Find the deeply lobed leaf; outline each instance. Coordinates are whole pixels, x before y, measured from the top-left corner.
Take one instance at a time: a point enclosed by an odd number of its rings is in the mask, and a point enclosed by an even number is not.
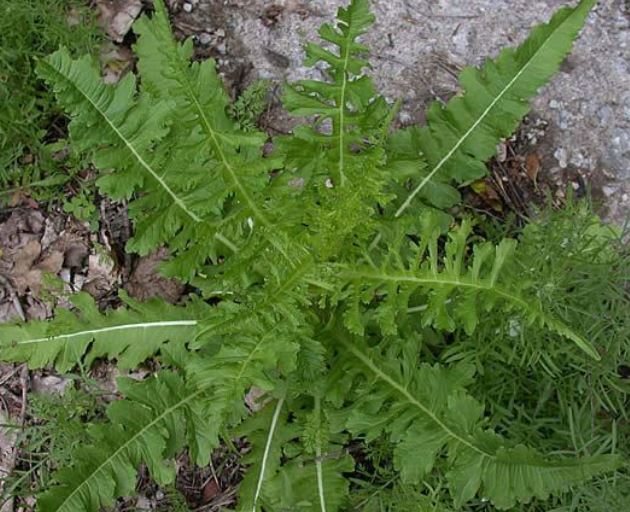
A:
[[[386,259],[381,265],[376,265],[375,258],[370,259],[371,266],[342,269],[340,273],[341,283],[348,283],[342,295],[347,305],[345,316],[347,326],[352,332],[362,335],[371,320],[379,324],[384,334],[396,334],[403,318],[418,318],[422,327],[431,326],[443,331],[452,332],[460,325],[469,336],[473,333],[484,315],[499,312],[506,319],[527,324],[537,324],[570,340],[593,359],[601,359],[597,349],[584,337],[544,308],[531,283],[517,277],[513,264],[517,249],[517,240],[505,239],[497,246],[487,243],[480,243],[472,247],[472,257],[468,258],[468,240],[473,226],[465,219],[459,228],[451,230],[444,246],[444,256],[440,257],[438,243],[441,232],[438,218],[430,214],[423,217],[418,243],[411,243],[406,239],[399,238],[385,249]]]
[[[186,443],[198,464],[206,464],[210,456],[215,426],[206,421],[209,402],[202,389],[189,386],[177,374],[165,371],[141,382],[134,382],[130,379],[119,379],[118,385],[127,398],[112,404],[107,411],[109,424],[92,426],[89,432],[94,444],[76,449],[73,466],[62,469],[55,474],[58,484],[38,497],[38,510],[43,512],[54,511],[63,512],[82,511],[97,512],[104,507],[111,506],[117,496],[132,494],[135,487],[137,470],[140,463],[146,464],[153,478],[162,485],[172,482],[175,477],[175,465],[167,460],[175,455]]]
[[[464,392],[464,387],[470,384],[473,372],[471,367],[455,367],[451,369],[422,365],[417,368],[413,361],[397,358],[385,357],[350,340],[338,339],[347,351],[349,359],[343,359],[344,368],[350,373],[355,372],[365,380],[360,385],[360,397],[351,408],[346,427],[356,436],[365,436],[370,440],[384,432],[395,443],[394,462],[403,480],[417,484],[431,471],[443,451],[448,452],[447,477],[456,506],[460,507],[478,493],[493,502],[498,509],[505,510],[519,503],[527,503],[533,496],[544,500],[552,493],[560,492],[579,482],[620,467],[621,459],[613,455],[599,455],[574,459],[548,458],[533,449],[521,445],[511,446],[509,442],[485,427],[484,407]],[[356,370],[356,360],[363,365],[364,371]]]
[[[400,131],[393,136],[390,157],[390,165],[412,180],[411,191],[400,191],[401,203],[395,213],[396,218],[401,215],[412,205],[416,197],[439,207],[451,206],[459,201],[459,193],[449,185],[468,183],[487,174],[484,162],[494,155],[497,145],[501,138],[511,135],[529,110],[528,102],[559,68],[596,0],[583,0],[574,8],[564,8],[558,11],[548,23],[536,27],[526,41],[516,49],[505,48],[495,60],[489,60],[480,68],[466,68],[460,75],[461,93],[451,99],[445,107],[438,102],[433,103],[427,113],[427,127],[414,127]]]
[[[57,309],[55,319],[48,321],[32,321],[25,325],[0,325],[0,359],[4,361],[27,362],[30,368],[53,366],[60,372],[67,372],[86,357],[85,362],[89,364],[99,357],[115,358],[120,368],[130,370],[157,353],[162,345],[168,341],[184,344],[193,339],[199,325],[212,310],[209,306],[199,300],[190,300],[186,306],[175,306],[156,299],[142,304],[122,294],[127,306],[102,314],[90,296],[81,292],[69,298],[76,310]]]

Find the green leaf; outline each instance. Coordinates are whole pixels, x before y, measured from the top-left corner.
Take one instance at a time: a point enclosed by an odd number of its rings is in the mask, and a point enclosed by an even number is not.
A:
[[[277,153],[283,156],[287,172],[284,178],[288,189],[294,180],[301,180],[303,190],[302,194],[315,192],[314,200],[308,202],[306,208],[296,209],[294,215],[299,215],[312,233],[316,234],[312,241],[313,251],[324,259],[344,251],[348,246],[346,239],[368,238],[373,236],[373,225],[370,221],[377,211],[376,205],[386,205],[393,197],[384,187],[388,177],[383,169],[385,139],[395,111],[376,93],[372,81],[363,71],[369,66],[366,58],[367,48],[357,40],[368,30],[375,18],[370,12],[367,0],[352,0],[347,8],[339,8],[335,25],[327,23],[320,28],[319,35],[327,44],[326,49],[311,42],[306,45],[306,65],[324,64],[326,78],[322,80],[301,80],[287,87],[283,99],[284,106],[295,116],[315,116],[315,126],[298,126],[291,135],[275,139]]]
[[[168,134],[169,116],[174,105],[168,102],[154,102],[147,95],[136,96],[136,81],[133,74],[129,74],[115,87],[103,84],[97,67],[90,57],[72,60],[67,50],[63,48],[38,63],[38,75],[52,86],[60,103],[73,116],[70,128],[71,136],[80,149],[101,148],[95,152],[95,165],[104,168],[116,168],[119,173],[115,182],[108,178],[102,178],[101,184],[109,194],[116,198],[128,198],[135,187],[142,186],[155,192],[154,200],[172,210],[173,215],[181,224],[183,217],[193,222],[200,222],[201,218],[187,200],[185,192],[172,173],[164,172],[160,155],[153,152],[152,148]]]
[[[87,353],[86,363],[90,363],[97,357],[116,358],[121,369],[132,369],[157,352],[166,341],[171,341],[183,344],[193,339],[200,321],[211,313],[211,309],[200,301],[191,299],[186,306],[175,306],[156,299],[143,303],[135,301],[124,295],[128,308],[121,308],[102,314],[90,296],[84,292],[71,296],[70,301],[76,307],[74,311],[58,309],[55,318],[49,321],[35,321],[20,325],[0,325],[0,359],[4,361],[27,362],[30,368],[42,368],[51,364],[60,372],[70,371]]]
[[[514,312],[526,323],[537,324],[569,340],[595,360],[599,360],[601,356],[589,341],[551,313],[544,310],[540,299],[527,281],[519,280],[514,274],[513,262],[517,256],[518,243],[514,240],[504,239],[496,247],[486,242],[473,246],[473,257],[467,261],[468,240],[473,225],[465,218],[459,228],[449,231],[449,239],[444,246],[445,254],[441,261],[437,259],[439,231],[435,231],[435,223],[425,216],[425,228],[421,230],[419,244],[413,244],[408,263],[398,258],[394,267],[387,262],[380,267],[370,266],[342,269],[339,279],[347,284],[343,295],[352,307],[346,314],[346,326],[354,333],[360,334],[361,312],[357,310],[357,297],[380,296],[374,316],[381,323],[384,334],[396,334],[396,319],[409,314],[420,318],[421,325],[435,327],[452,333],[460,324],[468,335],[472,334],[483,316],[498,310],[508,320]],[[390,255],[402,249],[387,246]],[[369,313],[373,306],[366,307]],[[421,304],[410,304],[412,300]]]
[[[331,149],[326,170],[333,180],[341,186],[346,185],[349,162],[352,158],[349,145],[358,142],[366,133],[360,130],[368,119],[369,105],[376,95],[371,80],[361,72],[370,65],[361,56],[368,51],[365,46],[357,42],[357,38],[364,34],[374,22],[374,16],[370,13],[367,0],[352,0],[347,8],[339,7],[336,25],[324,24],[319,31],[321,38],[336,47],[336,54],[313,43],[306,44],[307,65],[311,66],[321,60],[329,65],[328,73],[332,79],[331,83],[312,80],[302,80],[286,89],[283,104],[289,111],[298,116],[318,115],[322,119],[330,119],[332,123],[332,133],[328,136],[323,137],[314,130],[303,127],[296,132],[297,136],[311,142],[322,140],[329,141]],[[382,99],[373,106],[383,109]]]
[[[323,458],[319,465],[312,458],[300,456],[293,459],[283,465],[275,476],[269,483],[269,490],[271,510],[276,511],[288,510],[307,511],[317,510],[331,512],[342,510],[347,498],[349,487],[349,481],[343,474],[354,470],[354,460],[347,454],[338,452],[324,453]],[[318,475],[318,468],[322,470]]]
[[[269,493],[268,484],[269,479],[276,473],[281,463],[282,451],[283,447],[297,435],[296,429],[287,423],[287,412],[282,410],[285,403],[283,398],[274,403],[267,405],[260,411],[254,414],[235,430],[236,435],[246,437],[252,446],[251,451],[242,459],[242,463],[248,467],[239,489],[240,505],[240,510],[249,512],[259,510]]]
[[[271,226],[270,214],[262,206],[260,194],[269,184],[268,172],[279,165],[278,159],[262,158],[262,146],[267,136],[259,132],[244,132],[227,114],[229,99],[212,59],[201,62],[191,62],[193,50],[192,39],[178,45],[171,32],[166,9],[163,2],[159,0],[155,2],[155,11],[151,20],[144,16],[135,23],[134,30],[140,37],[134,47],[139,59],[138,65],[144,89],[157,98],[176,103],[173,118],[174,126],[166,143],[179,149],[177,155],[196,154],[198,166],[188,167],[182,177],[190,190],[194,184],[194,196],[196,204],[203,205],[205,217],[213,222],[204,225],[205,233],[198,232],[185,238],[177,235],[177,247],[189,249],[185,244],[203,237],[209,241],[208,246],[213,247],[212,239],[218,237],[219,241],[238,239],[251,229],[246,226],[249,217],[262,226]],[[148,220],[149,226],[142,225],[141,235],[130,247],[136,250],[154,246],[156,242],[149,238],[150,230],[158,221],[157,217]],[[207,255],[215,254],[204,247]],[[234,195],[239,202],[229,201]]]
[[[521,445],[511,446],[506,440],[484,427],[483,407],[464,392],[468,371],[462,368],[446,369],[436,366],[421,365],[415,370],[401,368],[397,359],[385,358],[375,351],[358,346],[354,342],[339,338],[338,342],[342,344],[352,361],[345,359],[346,371],[361,375],[355,368],[355,361],[360,362],[369,376],[372,389],[362,389],[362,396],[355,404],[347,426],[356,437],[364,433],[370,420],[396,444],[395,463],[403,478],[418,484],[438,460],[438,454],[443,450],[448,452],[447,475],[456,507],[461,507],[477,493],[493,502],[498,509],[508,509],[519,503],[525,503],[536,497],[544,500],[552,493],[562,492],[571,486],[620,467],[621,459],[615,455],[600,455],[570,459],[545,456],[533,449]],[[371,438],[376,434],[367,430]]]
[[[270,184],[269,172],[282,164],[278,157],[266,158],[261,154],[266,135],[258,132],[244,133],[226,113],[229,100],[212,61],[191,64],[192,41],[179,45],[172,36],[164,3],[158,1],[152,20],[143,17],[134,25],[139,37],[135,49],[139,57],[140,91],[133,74],[129,74],[116,86],[104,85],[96,64],[87,58],[73,61],[66,50],[60,50],[40,63],[38,73],[53,88],[60,103],[71,116],[70,130],[73,142],[81,150],[94,152],[94,165],[102,171],[97,183],[103,192],[115,199],[130,199],[129,213],[134,222],[135,232],[127,246],[128,250],[144,254],[168,242],[173,261],[167,266],[169,274],[188,280],[210,259],[215,261],[225,254],[226,248],[233,253],[238,252],[240,243],[248,239],[253,229],[271,226],[271,210],[266,209],[264,192]]]
[[[404,199],[395,214],[396,218],[409,208],[416,196],[438,207],[450,206],[459,200],[457,192],[453,188],[449,193],[445,187],[452,182],[468,183],[487,174],[484,162],[495,154],[497,144],[501,138],[511,135],[529,110],[528,100],[553,76],[566,56],[596,0],[583,0],[574,8],[564,8],[558,11],[548,23],[536,27],[526,41],[516,49],[504,49],[495,60],[488,60],[481,69],[467,67],[460,75],[461,92],[444,107],[438,102],[433,103],[427,113],[427,126],[421,129],[413,128],[398,133],[395,137],[391,165],[401,167],[401,154],[424,156],[415,158],[419,163],[411,192],[401,195]]]
[[[187,385],[176,373],[162,372],[144,381],[135,382],[130,379],[119,379],[119,388],[128,398],[111,404],[107,411],[109,423],[104,425],[94,425],[88,430],[93,443],[87,446],[82,446],[74,452],[74,466],[61,469],[52,476],[59,483],[38,496],[37,507],[40,512],[74,512],[78,511],[95,512],[114,504],[114,497],[133,494],[136,483],[136,472],[141,462],[146,464],[152,477],[160,484],[169,484],[175,479],[175,464],[171,459],[180,451],[187,440],[196,461],[201,464],[207,464],[215,435],[212,423],[208,422],[207,402],[203,390]]]

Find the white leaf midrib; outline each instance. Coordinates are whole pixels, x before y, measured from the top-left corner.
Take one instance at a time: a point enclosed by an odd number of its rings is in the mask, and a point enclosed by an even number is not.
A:
[[[449,151],[421,181],[408,196],[404,202],[395,213],[395,218],[399,217],[408,208],[415,197],[427,184],[444,165],[457,151],[460,147],[485,119],[490,112],[512,87],[516,82],[530,66],[547,46],[550,41],[557,33],[572,17],[575,13],[575,11],[565,19],[556,29],[552,31],[538,49],[494,99],[481,115]]]
[[[256,512],[256,506],[261,493],[266,471],[267,464],[271,450],[272,441],[274,436],[280,413],[284,403],[284,397],[278,400],[275,408],[267,437],[261,463],[261,467],[253,500],[252,512]]]
[[[91,335],[95,336],[102,333],[116,331],[139,329],[145,329],[186,326],[197,326],[198,320],[175,320],[169,321],[148,322],[124,324],[80,331],[76,332],[20,341],[15,342],[14,345],[24,345],[57,341],[63,339],[67,339]]]
[[[143,435],[165,418],[203,392],[203,389],[199,389],[165,410],[137,432],[120,446],[96,468],[68,495],[57,509],[59,511],[65,508],[79,491],[100,473],[109,465],[128,447]]]
[[[125,145],[135,158],[140,165],[155,179],[168,195],[172,198],[174,203],[180,208],[195,222],[201,222],[202,219],[189,209],[181,198],[174,192],[157,172],[151,167],[128,139],[124,135],[112,122],[101,108],[94,102],[90,96],[73,81],[64,75],[51,64],[46,61],[42,61],[51,69],[74,87],[89,103],[96,112],[100,115],[110,128]]]

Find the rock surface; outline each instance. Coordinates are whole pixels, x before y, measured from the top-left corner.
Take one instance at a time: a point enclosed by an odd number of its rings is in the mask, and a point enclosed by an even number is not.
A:
[[[630,5],[627,0],[601,0],[590,16],[586,27],[562,70],[534,102],[534,113],[550,123],[541,147],[543,162],[542,172],[558,173],[569,167],[580,173],[604,201],[610,218],[620,221],[630,214]],[[372,6],[378,20],[365,42],[372,48],[373,75],[378,88],[387,96],[404,100],[399,119],[402,125],[419,121],[428,103],[436,98],[447,99],[457,90],[456,76],[460,67],[480,64],[486,56],[495,56],[503,46],[517,44],[525,38],[532,26],[546,20],[561,6],[576,3],[566,0],[372,0]],[[225,28],[228,36],[220,39],[221,48],[215,48],[215,56],[239,60],[256,75],[281,81],[321,75],[318,71],[302,67],[303,43],[317,39],[316,29],[321,23],[331,19],[341,2],[337,0],[277,0],[200,0],[191,4],[190,12],[180,12],[177,18],[200,32],[196,34],[206,45],[210,40],[208,35]]]

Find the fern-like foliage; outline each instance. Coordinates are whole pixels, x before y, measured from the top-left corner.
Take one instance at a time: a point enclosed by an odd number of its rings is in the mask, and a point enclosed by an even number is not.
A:
[[[181,148],[187,153],[197,155],[200,164],[198,176],[181,176],[196,193],[207,209],[207,218],[218,225],[210,226],[210,230],[182,239],[182,243],[197,240],[203,236],[219,234],[229,239],[233,236],[240,237],[248,216],[262,226],[270,224],[261,193],[269,182],[267,172],[273,169],[277,161],[262,158],[262,145],[267,137],[259,132],[248,133],[239,129],[237,123],[229,118],[227,111],[229,101],[212,59],[199,63],[190,63],[193,48],[191,39],[180,46],[171,35],[166,8],[158,1],[153,19],[141,18],[134,27],[140,37],[135,49],[139,59],[138,65],[145,89],[160,100],[175,99],[177,124],[172,131],[171,145],[182,144],[182,134],[186,135],[188,147]],[[191,166],[183,165],[188,173]]]
[[[172,266],[171,274],[190,279],[208,258],[216,259],[226,250],[235,251],[240,238],[251,234],[254,222],[259,226],[270,225],[260,193],[269,182],[268,172],[277,164],[277,160],[261,158],[264,134],[242,132],[227,114],[228,99],[213,62],[190,63],[192,40],[180,46],[171,35],[165,7],[158,3],[152,23],[143,18],[135,25],[140,38],[137,47],[142,88],[138,89],[134,75],[129,74],[116,86],[104,85],[96,66],[87,58],[72,62],[66,50],[62,49],[41,62],[38,69],[41,77],[53,86],[62,105],[72,116],[70,130],[80,149],[94,150],[94,165],[106,171],[97,182],[103,192],[115,199],[130,198],[138,191],[143,193],[130,203],[130,214],[135,223],[135,235],[128,245],[129,250],[145,254],[166,242],[175,253],[181,253],[181,264]],[[203,239],[209,242],[202,244],[195,243]]]
[[[105,175],[100,178],[99,183],[104,192],[117,199],[128,198],[140,187],[148,194],[152,194],[152,208],[164,212],[163,225],[172,227],[171,234],[189,222],[196,224],[202,220],[203,211],[192,204],[192,199],[186,191],[187,183],[173,168],[176,160],[168,160],[172,153],[166,145],[160,144],[168,133],[171,119],[169,115],[175,105],[137,92],[135,75],[129,74],[115,87],[105,85],[101,79],[99,69],[88,56],[74,61],[65,49],[61,49],[39,63],[38,72],[41,77],[53,86],[59,102],[72,116],[70,131],[79,149],[94,151],[94,162],[99,169],[116,169],[116,174]],[[185,168],[189,168],[190,151],[178,156],[184,158]]]
[[[460,75],[461,92],[444,107],[440,102],[433,103],[427,113],[427,127],[414,127],[398,132],[392,139],[391,165],[401,177],[412,178],[411,191],[400,191],[402,200],[395,213],[396,217],[402,215],[417,197],[439,207],[451,206],[459,200],[459,193],[449,185],[454,182],[459,184],[473,181],[486,173],[484,162],[494,155],[497,143],[512,133],[529,109],[528,101],[552,76],[570,50],[573,40],[577,35],[596,0],[582,0],[576,8],[563,8],[546,24],[536,27],[526,41],[516,49],[504,49],[495,60],[488,60],[481,69],[467,67]],[[421,159],[419,169],[417,163]]]
[[[329,149],[317,169],[316,173],[325,176],[340,186],[345,186],[349,178],[349,169],[353,164],[352,144],[361,144],[368,133],[367,128],[378,119],[385,109],[383,99],[376,96],[371,80],[362,71],[369,63],[361,56],[367,54],[367,48],[356,40],[367,31],[374,20],[374,16],[370,13],[367,0],[351,2],[348,8],[339,8],[337,25],[325,24],[319,29],[319,35],[337,49],[336,53],[313,43],[306,44],[306,64],[311,66],[321,61],[327,64],[331,82],[301,80],[286,89],[284,104],[294,115],[316,116],[319,124],[329,122],[329,134],[308,126],[302,126],[295,130],[295,137],[290,144],[322,144]]]
[[[73,511],[82,510],[96,511],[113,504],[115,497],[132,493],[135,486],[137,469],[140,463],[146,464],[155,480],[163,485],[172,482],[176,474],[174,463],[166,462],[187,445],[197,463],[207,464],[210,454],[213,425],[206,421],[209,401],[203,390],[189,386],[176,373],[165,371],[139,383],[129,379],[119,379],[118,385],[127,398],[111,405],[107,412],[109,424],[91,426],[89,433],[94,443],[76,450],[74,466],[62,469],[56,474],[59,485],[41,495],[38,500],[39,510]]]
[[[347,327],[354,333],[362,335],[372,316],[386,335],[396,334],[402,318],[416,314],[423,326],[431,326],[443,331],[452,332],[460,326],[470,336],[484,316],[500,310],[503,317],[526,323],[535,323],[551,330],[573,342],[591,357],[599,359],[599,354],[589,341],[545,310],[531,282],[521,279],[515,280],[513,261],[517,255],[517,241],[505,238],[497,247],[488,242],[472,246],[472,258],[466,258],[469,251],[468,239],[472,231],[472,224],[465,218],[460,227],[450,231],[441,256],[438,246],[441,230],[435,215],[428,214],[423,220],[422,233],[418,244],[398,236],[396,247],[387,247],[384,261],[379,265],[371,257],[369,266],[341,270],[342,279],[349,280],[345,295],[349,308],[346,313]]]
[[[355,435],[373,439],[385,432],[395,445],[394,462],[404,482],[420,483],[433,468],[442,451],[448,452],[445,465],[446,475],[456,507],[460,507],[478,493],[492,501],[499,510],[509,509],[519,502],[526,502],[532,497],[547,498],[551,492],[557,492],[597,474],[618,463],[617,457],[605,455],[579,459],[565,459],[547,458],[535,450],[521,445],[512,446],[494,432],[486,428],[482,405],[465,392],[465,386],[471,383],[475,369],[468,366],[455,366],[447,370],[441,367],[425,365],[416,366],[417,348],[407,341],[380,352],[346,339],[339,340],[346,353],[341,355],[345,371],[359,375],[360,382],[352,385],[359,388],[359,398],[351,407],[346,427]],[[365,368],[357,368],[359,361]]]
[[[117,360],[118,367],[130,370],[157,353],[160,347],[168,341],[185,343],[193,338],[202,319],[206,318],[211,307],[201,301],[193,299],[185,306],[175,306],[156,299],[142,304],[121,293],[127,307],[121,308],[102,314],[90,296],[83,292],[69,297],[74,311],[58,309],[52,321],[36,321],[23,325],[0,325],[0,349],[4,361],[27,362],[30,368],[53,366],[60,372],[67,372],[86,356],[85,363],[89,365],[95,358],[106,357]]]
[[[385,158],[383,144],[387,130],[394,112],[376,92],[371,79],[364,71],[370,65],[366,59],[368,48],[357,40],[367,32],[374,20],[366,0],[359,0],[338,11],[336,24],[323,24],[318,33],[332,48],[327,50],[313,43],[306,44],[306,65],[324,64],[326,80],[301,80],[286,87],[283,104],[294,116],[309,116],[315,119],[314,126],[302,125],[295,128],[291,136],[278,139],[278,152],[285,157],[286,179],[299,180],[305,190],[315,190],[316,198],[306,210],[305,221],[312,230],[317,232],[316,245],[328,256],[334,248],[338,251],[343,244],[342,232],[354,238],[368,232],[376,204],[386,204],[391,198],[383,186],[387,179],[381,164]]]
[[[488,499],[500,510],[570,491],[571,486],[620,467],[606,444],[579,451],[568,433],[560,433],[554,449],[568,455],[547,455],[533,435],[513,440],[504,423],[516,406],[510,401],[487,408],[504,411],[497,425],[471,392],[480,378],[465,356],[480,336],[492,336],[493,343],[527,344],[527,339],[496,340],[513,325],[540,332],[591,369],[606,349],[601,339],[595,344],[557,314],[563,308],[538,290],[545,269],[523,269],[518,241],[484,242],[468,219],[455,221],[448,214],[414,203],[416,197],[437,208],[457,201],[455,186],[479,176],[498,139],[509,134],[527,110],[526,102],[559,66],[594,1],[584,0],[574,9],[563,9],[519,48],[462,75],[463,94],[429,111],[428,126],[389,133],[393,109],[377,94],[368,75],[367,48],[359,41],[373,21],[367,0],[353,0],[319,31],[327,48],[310,43],[306,48],[308,64],[325,63],[324,79],[301,81],[286,88],[284,103],[293,114],[313,120],[274,140],[270,157],[261,152],[267,136],[230,118],[230,102],[212,61],[192,63],[192,42],[177,43],[171,33],[164,1],[156,0],[154,14],[136,22],[139,81],[131,74],[116,86],[103,85],[96,66],[87,59],[72,60],[63,49],[41,62],[38,70],[71,116],[70,131],[76,148],[93,154],[102,191],[115,199],[129,199],[135,234],[127,249],[143,253],[165,244],[172,255],[163,270],[190,282],[196,295],[180,306],[124,300],[124,307],[102,314],[84,294],[73,298],[74,311],[57,311],[53,321],[0,327],[0,359],[66,371],[100,357],[115,359],[122,368],[131,368],[152,357],[158,358],[161,370],[140,382],[120,380],[122,399],[108,407],[108,423],[90,428],[91,445],[78,451],[74,467],[58,471],[54,485],[37,499],[41,512],[97,511],[134,490],[136,469],[143,463],[158,484],[174,481],[174,457],[187,446],[196,464],[205,465],[214,446],[238,436],[250,443],[237,507],[244,511],[320,510],[329,512],[352,509],[363,452],[376,443],[384,443],[396,482],[415,487],[426,502],[448,500],[458,509],[477,499]],[[245,397],[254,387],[260,403],[246,405]],[[482,328],[490,317],[496,330]]]

